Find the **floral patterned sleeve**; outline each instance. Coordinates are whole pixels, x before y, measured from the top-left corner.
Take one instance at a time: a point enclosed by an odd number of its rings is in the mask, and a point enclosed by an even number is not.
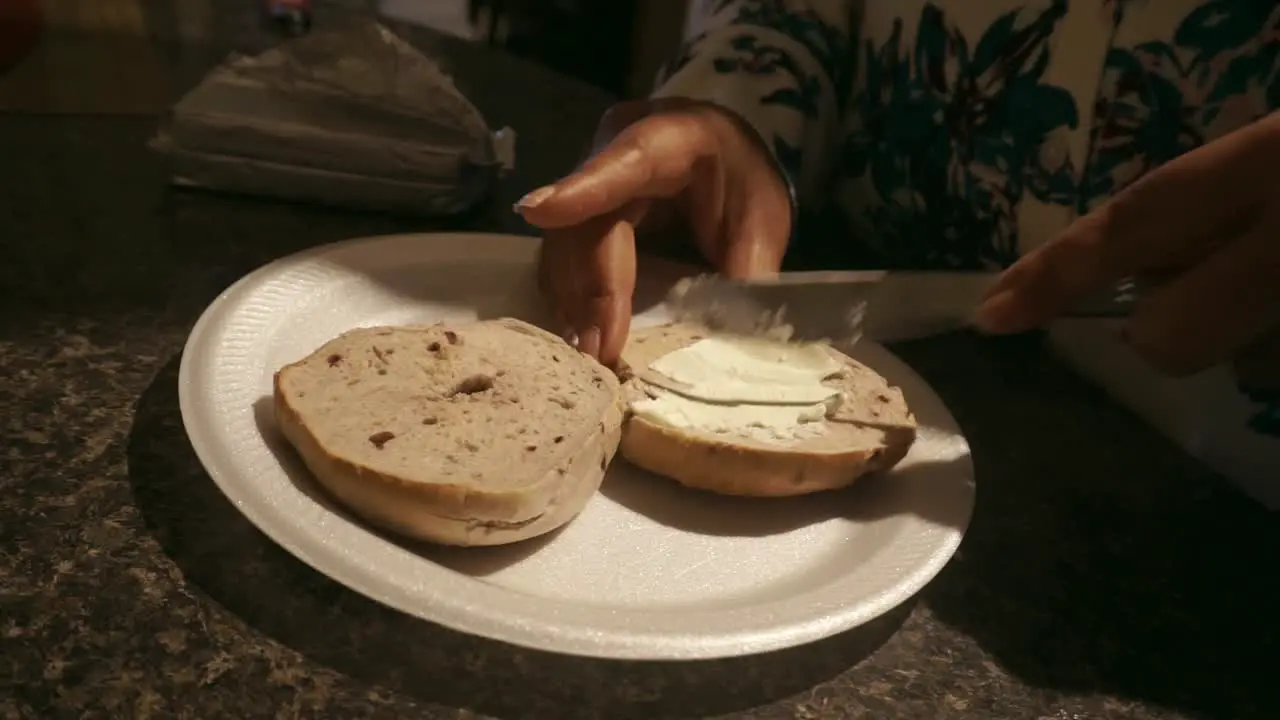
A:
[[[732,112],[758,133],[765,146],[771,150],[795,200],[803,201],[822,190],[837,146],[840,123],[851,84],[852,57],[850,29],[862,3],[858,0],[702,0],[695,9],[687,42],[664,71],[654,97],[680,97],[710,102]]]

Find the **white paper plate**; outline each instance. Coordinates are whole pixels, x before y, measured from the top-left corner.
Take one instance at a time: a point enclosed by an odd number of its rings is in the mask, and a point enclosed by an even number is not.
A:
[[[371,238],[322,247],[279,260],[252,273],[217,297],[193,328],[181,362],[180,399],[184,424],[200,459],[217,485],[256,526],[299,558],[331,578],[392,607],[464,632],[559,653],[630,659],[694,659],[750,654],[808,642],[866,623],[917,593],[952,557],[971,514],[975,487],[968,447],[948,410],[922,379],[883,348],[863,342],[853,354],[902,388],[921,425],[920,438],[902,464],[890,473],[861,481],[847,491],[791,500],[750,501],[692,492],[616,460],[599,495],[561,532],[505,548],[443,549],[409,545],[370,530],[320,496],[278,433],[267,401],[273,372],[351,327],[529,314],[537,239],[501,235],[441,234]],[[664,320],[659,306],[637,316],[638,325]],[[661,279],[642,278],[642,296],[665,285]]]

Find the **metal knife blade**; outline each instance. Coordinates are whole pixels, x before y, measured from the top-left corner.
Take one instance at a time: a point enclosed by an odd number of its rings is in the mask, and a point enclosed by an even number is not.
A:
[[[986,292],[1000,274],[986,271],[824,271],[780,273],[771,277],[746,281],[707,275],[679,281],[668,294],[667,306],[675,320],[695,322],[719,331],[802,342],[827,341],[837,344],[852,344],[864,335],[878,342],[892,342],[931,335],[968,327]],[[1074,317],[1113,317],[1125,314],[1133,298],[1110,289],[1068,314]]]
[[[855,342],[861,336],[864,318],[873,290],[887,274],[880,271],[781,273],[775,276],[747,281],[707,275],[681,280],[672,287],[667,297],[667,306],[675,320],[703,325],[717,331],[795,341]]]

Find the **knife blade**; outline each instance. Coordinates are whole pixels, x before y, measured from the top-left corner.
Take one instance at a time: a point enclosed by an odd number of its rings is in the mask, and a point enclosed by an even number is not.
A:
[[[786,272],[760,279],[738,280],[710,275],[687,278],[676,283],[666,297],[668,310],[676,321],[694,322],[722,332],[800,342],[826,341],[836,344],[853,344],[864,335],[878,342],[895,342],[970,327],[974,313],[999,273],[983,271],[872,271]],[[1122,290],[1110,289],[1067,313],[1074,317],[1115,317],[1126,313],[1134,298]]]

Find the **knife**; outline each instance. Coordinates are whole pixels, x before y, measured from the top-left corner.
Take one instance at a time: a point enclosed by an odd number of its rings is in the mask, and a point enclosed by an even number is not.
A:
[[[851,345],[864,335],[878,342],[890,342],[932,335],[968,327],[986,292],[998,278],[1000,273],[977,271],[822,271],[814,272],[788,272],[749,281],[706,275],[680,280],[669,291],[665,302],[674,320],[697,323],[719,331],[799,342],[825,341]],[[1132,281],[1126,281],[1069,311],[1071,317],[1114,317],[1126,315],[1137,295]]]

